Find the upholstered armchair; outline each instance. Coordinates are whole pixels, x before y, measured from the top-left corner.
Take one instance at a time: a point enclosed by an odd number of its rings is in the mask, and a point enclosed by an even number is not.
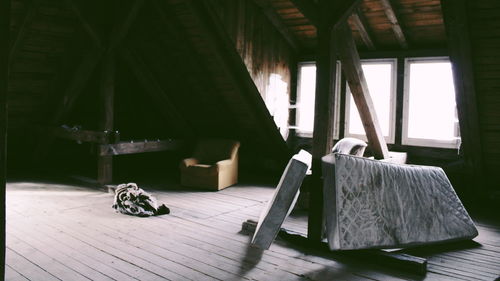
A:
[[[229,186],[236,184],[238,180],[238,152],[240,144],[238,141],[222,139],[205,139],[198,142],[193,153],[192,157],[182,160],[180,164],[181,180],[181,185],[191,187],[196,187],[214,190],[220,190]]]

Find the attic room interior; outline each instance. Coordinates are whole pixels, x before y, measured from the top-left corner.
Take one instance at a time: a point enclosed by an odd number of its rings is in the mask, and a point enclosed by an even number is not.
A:
[[[493,0],[119,0],[95,1],[72,0],[0,0],[0,169],[4,251],[2,257],[4,280],[500,280],[500,117],[496,107],[500,102],[500,2]]]

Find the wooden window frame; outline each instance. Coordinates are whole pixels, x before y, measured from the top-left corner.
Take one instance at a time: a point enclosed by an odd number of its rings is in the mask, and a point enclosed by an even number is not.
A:
[[[298,121],[300,117],[301,109],[301,99],[302,95],[300,91],[301,87],[301,67],[306,66],[316,65],[316,61],[304,61],[298,63],[297,74],[297,102],[294,108],[296,109],[295,122],[296,126],[289,127],[296,130],[296,135],[300,137],[307,138],[312,138],[313,134],[313,131],[309,131],[303,130],[298,126]],[[337,61],[336,68],[337,66],[336,77],[336,81],[338,81],[334,87],[335,91],[335,106],[334,119],[333,134],[334,139],[339,139],[340,133],[340,126],[341,96],[341,66],[340,61]]]
[[[412,62],[451,62],[448,56],[440,56],[438,57],[410,57],[404,58],[404,82],[403,99],[402,108],[403,112],[402,121],[401,144],[407,146],[414,146],[434,148],[459,149],[461,140],[460,137],[460,130],[458,120],[455,124],[455,133],[456,139],[449,141],[432,139],[412,138],[408,138],[409,116],[409,88],[410,72],[409,67]]]

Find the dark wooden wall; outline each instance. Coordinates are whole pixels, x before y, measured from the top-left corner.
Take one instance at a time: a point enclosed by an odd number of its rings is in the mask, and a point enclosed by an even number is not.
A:
[[[251,1],[242,2],[244,18],[233,18],[242,25],[241,33],[229,33],[221,34],[234,42],[234,52],[241,65],[232,61],[223,61],[226,55],[212,56],[219,46],[213,43],[197,13],[206,13],[201,2],[173,1],[169,4],[161,1],[145,1],[122,42],[116,50],[116,63],[114,129],[120,131],[121,140],[169,138],[184,138],[190,140],[206,137],[224,137],[242,140],[250,155],[254,149],[272,158],[274,153],[283,156],[287,148],[262,101],[271,74],[277,73],[290,86],[291,69],[295,64],[291,49]],[[60,121],[53,123],[55,113],[62,102],[69,86],[75,79],[78,68],[96,48],[88,29],[93,29],[105,46],[108,39],[105,30],[112,30],[113,20],[122,21],[133,1],[119,6],[103,5],[97,13],[95,2],[42,0],[36,1],[13,0],[11,12],[12,16],[10,35],[13,36],[9,93],[9,168],[25,168],[30,163],[41,137],[48,126],[79,125],[86,130],[99,130],[101,111],[99,92],[101,85],[102,61],[90,73],[74,106]],[[84,166],[95,161],[90,145],[57,139],[52,143],[48,159],[53,162],[80,161]],[[72,2],[79,8],[80,18],[68,4]],[[228,18],[224,18],[225,27],[233,25]],[[87,27],[81,24],[82,18],[86,21]],[[234,1],[226,1],[228,8]],[[225,9],[223,4],[218,10]]]
[[[271,74],[276,74],[280,75],[282,80],[289,85],[288,90],[290,94],[291,76],[290,70],[295,68],[296,60],[292,49],[283,37],[270,22],[260,8],[251,0],[242,1],[226,0],[211,0],[211,4],[223,22],[228,34],[233,41],[236,47],[264,100],[267,94],[267,88]]]
[[[490,187],[497,191],[500,191],[500,115],[499,107],[500,105],[500,57],[499,53],[500,49],[500,2],[493,0],[479,0],[477,1],[468,1],[468,16],[471,42],[473,66],[473,70],[475,74],[475,83],[481,136],[483,151],[484,168],[489,178]]]
[[[27,165],[30,161],[38,131],[47,121],[50,115],[50,111],[47,106],[54,97],[56,85],[56,74],[63,58],[75,32],[75,21],[69,9],[64,5],[64,1],[11,1],[11,9],[9,65],[10,63],[8,106],[8,140],[9,144],[8,155],[9,164]]]
[[[6,230],[5,224],[6,218],[5,213],[6,207],[5,203],[6,193],[5,189],[6,181],[6,144],[7,108],[6,100],[8,89],[8,69],[9,31],[10,9],[10,1],[4,0],[0,2],[0,80],[0,221],[1,219],[0,226],[2,229],[0,237],[0,244],[2,248],[0,252],[0,274],[4,274],[5,266],[5,228]]]

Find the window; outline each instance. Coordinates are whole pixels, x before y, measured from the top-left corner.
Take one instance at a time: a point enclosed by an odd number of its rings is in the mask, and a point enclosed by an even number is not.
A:
[[[302,136],[308,137],[312,137],[314,125],[315,94],[316,82],[316,68],[315,63],[307,63],[299,63],[299,65],[297,99],[296,124],[297,133]],[[341,75],[340,62],[337,62],[336,81],[335,90],[335,96],[334,129],[333,135],[336,140],[339,136],[338,126],[340,114],[340,80]]]
[[[460,140],[455,100],[455,94],[451,64],[447,58],[410,58],[405,60],[405,85],[403,111],[403,130],[402,143],[407,145],[426,146],[449,148],[458,148]]]
[[[362,66],[369,90],[382,131],[388,143],[394,143],[395,107],[396,59],[382,60],[362,60]],[[356,106],[349,88],[347,86],[346,101],[346,118],[345,135],[366,140],[365,132]]]
[[[297,133],[304,135],[308,135],[312,136],[314,124],[315,91],[316,79],[316,67],[314,63],[303,63],[299,65],[298,81],[296,122],[297,128]]]

